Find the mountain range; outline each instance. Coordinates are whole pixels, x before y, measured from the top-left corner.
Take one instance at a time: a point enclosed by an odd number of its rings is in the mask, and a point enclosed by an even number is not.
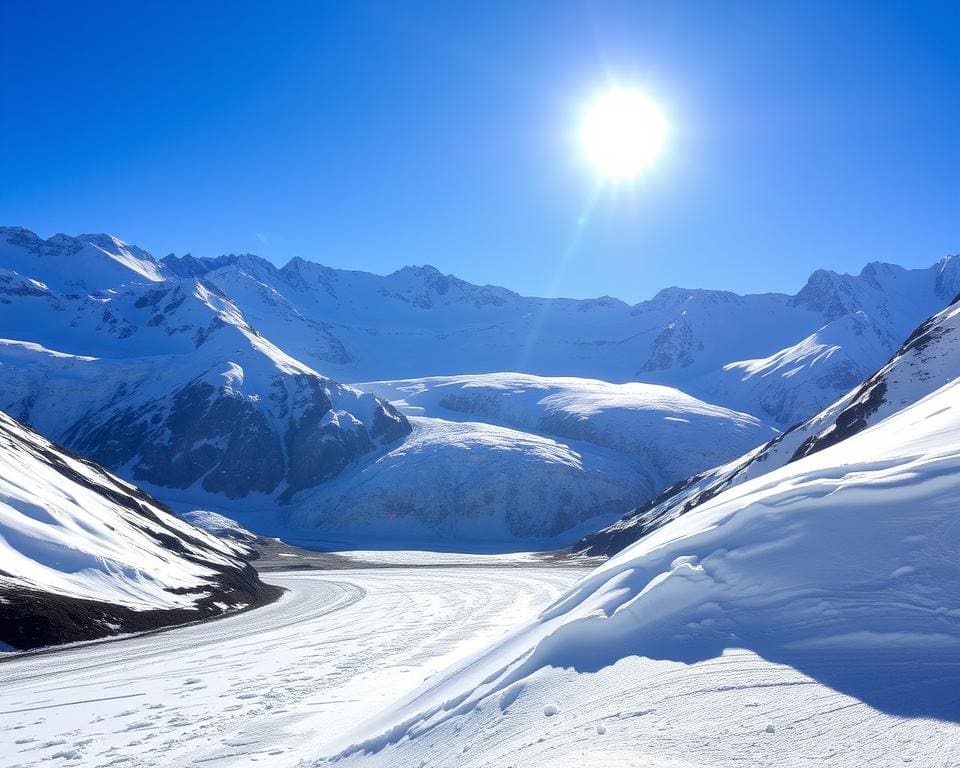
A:
[[[667,486],[739,456],[838,399],[883,363],[917,324],[941,308],[960,290],[960,259],[947,257],[925,270],[870,263],[857,277],[818,270],[797,294],[738,295],[721,291],[669,288],[634,306],[609,298],[582,300],[530,298],[494,286],[476,286],[428,267],[409,267],[387,276],[334,269],[296,258],[281,268],[253,255],[157,257],[109,235],[39,237],[25,229],[0,227],[0,408],[50,438],[147,488],[182,511],[199,508],[227,511],[261,534],[409,536],[421,541],[565,544],[620,517]]]

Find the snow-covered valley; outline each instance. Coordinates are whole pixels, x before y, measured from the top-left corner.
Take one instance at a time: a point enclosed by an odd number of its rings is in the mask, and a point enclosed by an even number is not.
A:
[[[265,580],[288,590],[279,600],[260,609],[211,622],[129,639],[69,648],[0,662],[0,764],[7,768],[34,766],[243,766],[255,763],[282,768],[325,753],[325,745],[447,666],[478,651],[549,604],[584,573],[583,568],[531,566],[521,564],[477,565],[483,558],[467,558],[468,563],[435,568],[413,567],[266,574]]]
[[[326,765],[397,768],[607,766],[950,765],[960,758],[960,583],[955,566],[960,500],[959,258],[914,271],[873,263],[855,277],[818,270],[795,296],[670,289],[632,307],[613,300],[533,299],[415,267],[382,277],[295,260],[281,269],[253,256],[159,259],[106,234],[42,239],[24,230],[0,230],[0,412],[0,497],[0,652],[141,632],[147,634],[0,658],[0,759],[11,766]]]

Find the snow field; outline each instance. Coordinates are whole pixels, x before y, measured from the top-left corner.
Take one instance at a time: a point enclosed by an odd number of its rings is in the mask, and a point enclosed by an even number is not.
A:
[[[552,601],[584,572],[581,568],[464,567],[398,568],[340,572],[328,577],[316,571],[268,575],[267,580],[290,590],[273,604],[219,620],[145,636],[17,658],[0,663],[0,763],[6,768],[48,765],[79,766],[134,765],[141,768],[191,764],[241,766],[259,762],[272,768],[290,767],[324,752],[324,744],[422,683],[429,676],[488,645]]]

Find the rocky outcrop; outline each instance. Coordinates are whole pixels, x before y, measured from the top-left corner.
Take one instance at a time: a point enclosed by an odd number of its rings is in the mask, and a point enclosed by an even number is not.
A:
[[[0,538],[6,545],[4,562],[0,563],[0,643],[23,651],[53,644],[97,639],[120,633],[143,631],[206,618],[259,605],[275,598],[281,590],[261,583],[241,546],[227,544],[184,522],[144,492],[119,480],[92,462],[79,457],[46,440],[0,412]]]

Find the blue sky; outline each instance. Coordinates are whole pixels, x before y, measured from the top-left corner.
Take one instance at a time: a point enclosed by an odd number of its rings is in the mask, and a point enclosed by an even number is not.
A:
[[[564,2],[55,3],[10,1],[0,4],[0,223],[24,225],[42,234],[109,231],[156,253],[208,255],[249,250],[281,263],[296,255],[340,267],[384,272],[426,262],[475,282],[501,284],[524,293],[583,297],[611,294],[634,302],[670,284],[749,291],[796,290],[815,267],[855,272],[869,259],[924,266],[960,249],[960,3],[888,2]],[[672,127],[667,149],[649,173],[629,187],[599,190],[573,139],[583,104],[610,79],[644,88],[663,106]]]

